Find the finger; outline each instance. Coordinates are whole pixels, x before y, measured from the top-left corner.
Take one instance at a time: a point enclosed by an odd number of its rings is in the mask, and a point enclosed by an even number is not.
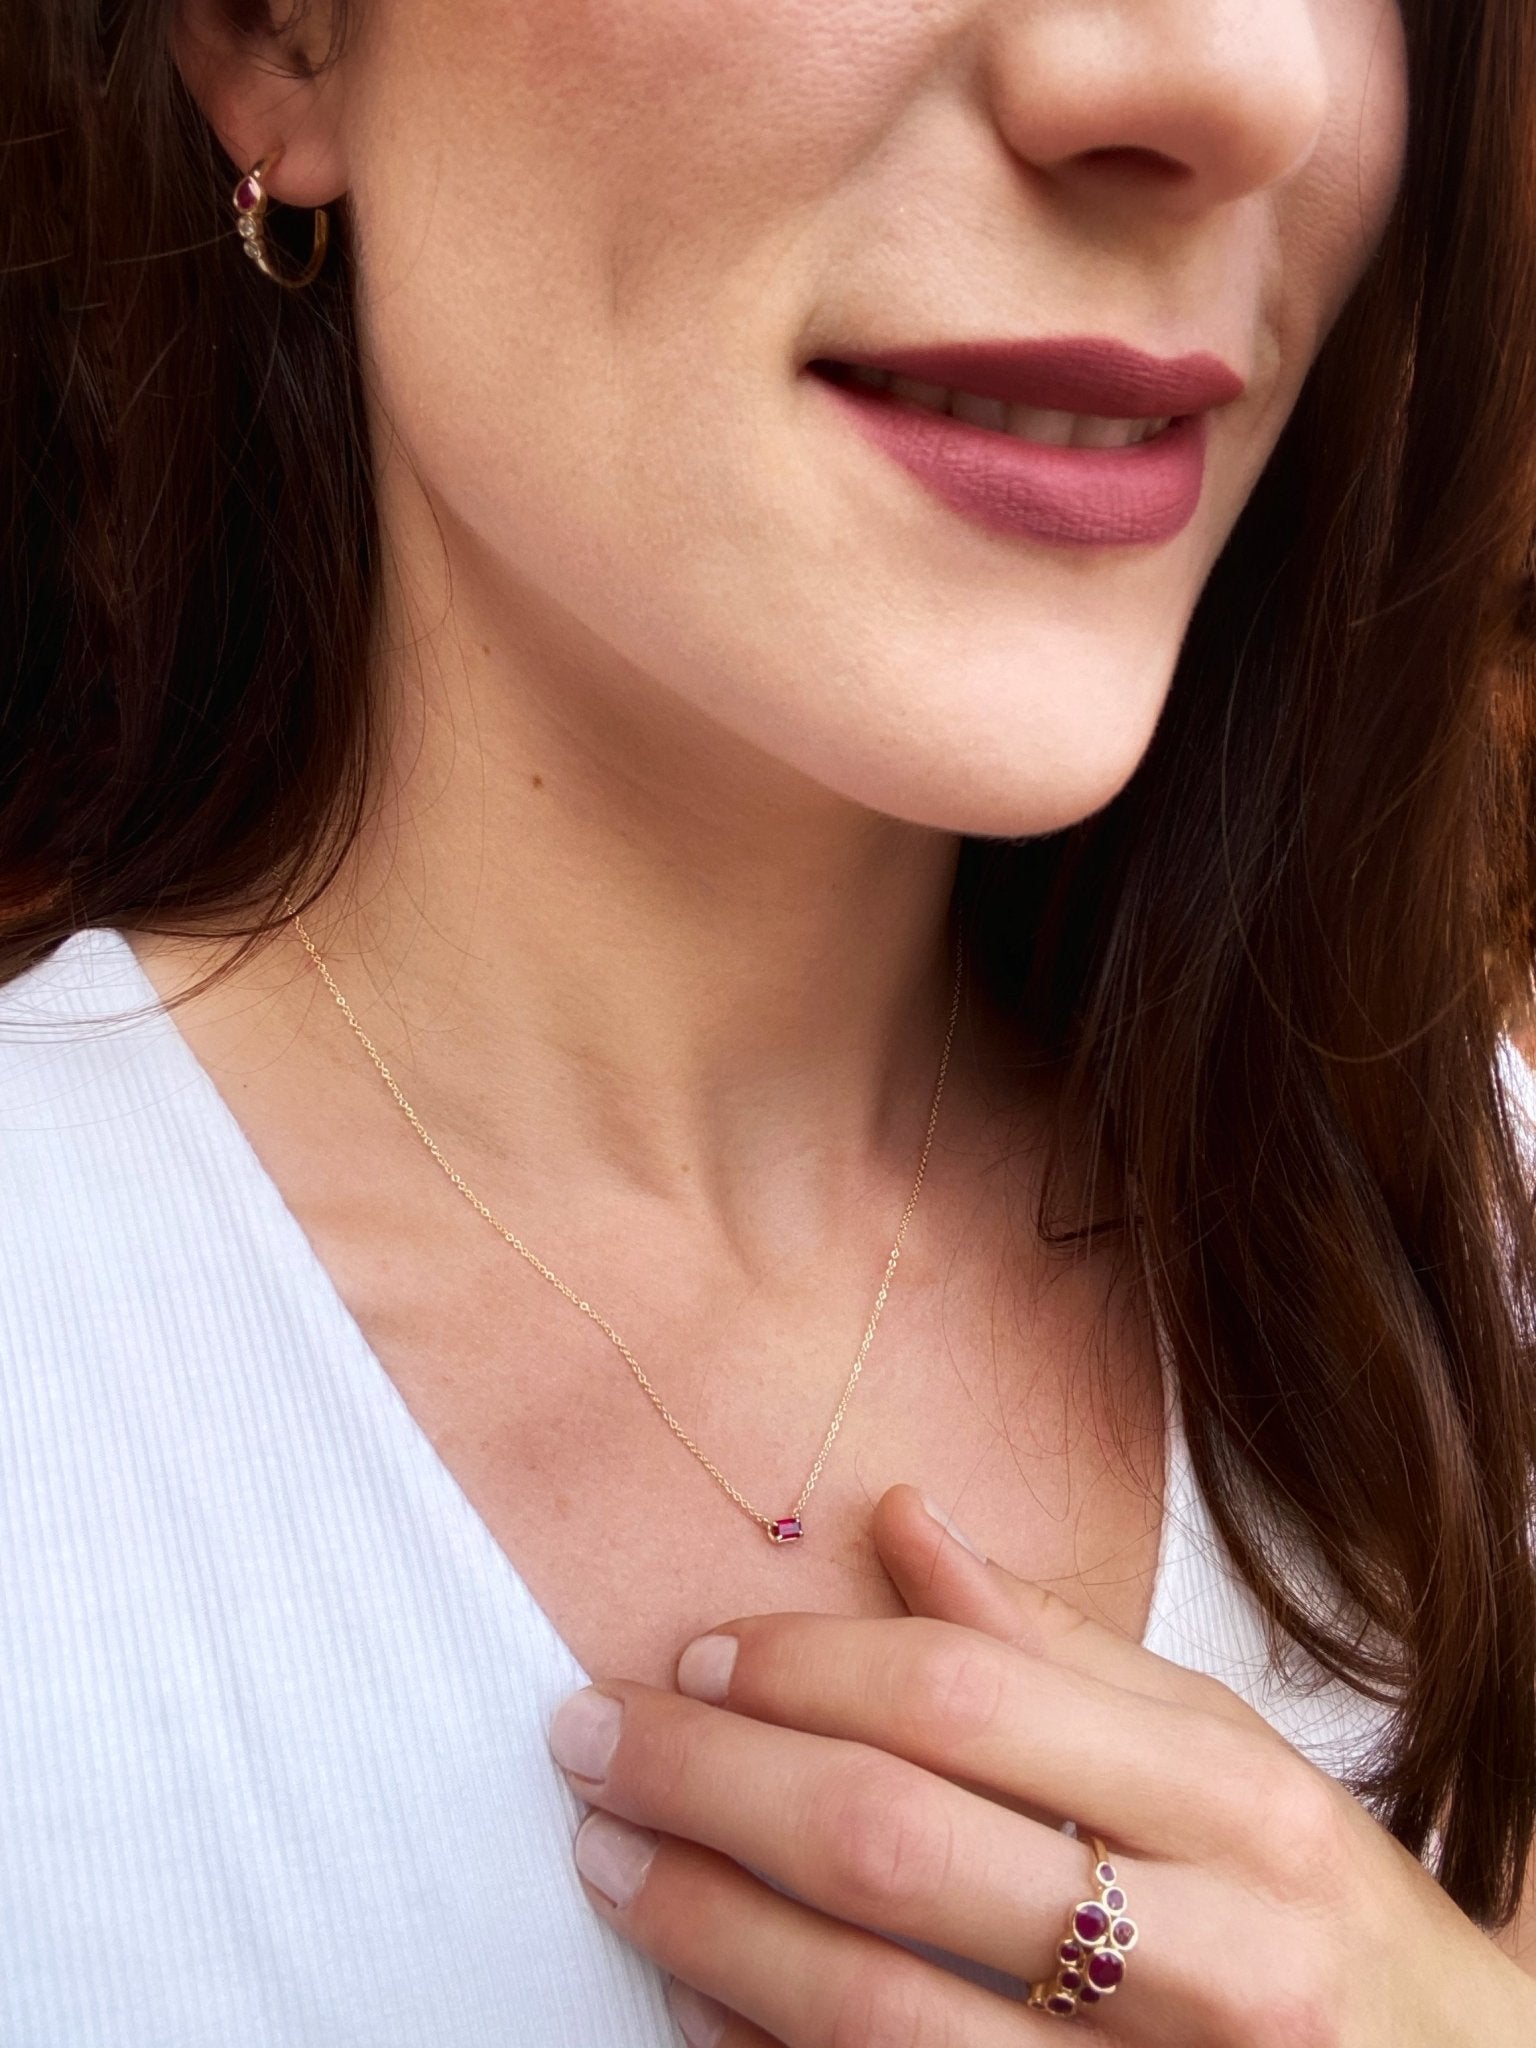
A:
[[[931,1517],[917,1488],[902,1483],[888,1488],[877,1504],[872,1527],[882,1561],[912,1613],[962,1624],[1129,1691],[1191,1706],[1261,1731],[1269,1727],[1252,1707],[1215,1678],[1183,1668],[1093,1620],[1064,1598],[1012,1573],[995,1560],[979,1558]]]
[[[1059,1940],[1069,1896],[1080,1896],[1087,1872],[1083,1845],[905,1762],[866,1748],[763,1725],[642,1688],[615,1687],[625,1698],[626,1731],[603,1782],[572,1779],[579,1796],[645,1828],[706,1844],[825,1912],[867,1929],[925,1941],[1015,1974],[1044,1975]]]
[[[618,1904],[603,1884],[621,1885],[602,1876],[610,1817],[600,1813],[585,1819],[575,1838],[578,1857],[603,1880],[587,1880],[588,1898],[617,1931],[668,1970],[723,2004],[785,2048],[849,2048],[852,2043],[900,2042],[909,2048],[1043,2048],[1045,2017],[869,1933],[837,1922],[779,1893],[730,1861],[694,1843],[661,1837],[637,1887]],[[621,1842],[611,1864],[632,1871],[636,1858]],[[750,2034],[740,2048],[758,2048]]]
[[[1080,1842],[881,1750],[769,1725],[630,1682],[615,1682],[603,1695],[623,1699],[620,1737],[602,1779],[572,1777],[578,1796],[646,1829],[709,1846],[839,1921],[962,1955],[1020,1980],[1048,1975],[1075,1905],[1093,1898],[1090,1850]],[[1178,1948],[1161,1937],[1188,1913],[1188,1875],[1178,1864],[1140,1863],[1115,1843],[1115,1861],[1129,1905],[1121,1914],[1149,1932],[1153,1968],[1144,1974],[1150,2009],[1174,1995],[1168,1968]],[[1238,1938],[1239,1894],[1231,1886],[1232,1899],[1203,1914],[1211,1939]]]
[[[778,2042],[752,2023],[678,1978],[671,1978],[665,1994],[669,2010],[689,2048],[785,2048]]]
[[[780,1613],[739,1618],[688,1645],[677,1664],[678,1691],[774,1726],[870,1751],[1005,1799],[1034,1814],[1074,1819],[1128,1854],[1209,1863],[1235,1872],[1251,1831],[1253,1803],[1283,1773],[1297,1776],[1312,1769],[1283,1743],[1173,1701],[1141,1696],[961,1626],[924,1617],[865,1617]],[[723,1791],[728,1769],[746,1772],[833,1770],[842,1753],[746,1742],[732,1727],[668,1728],[670,1695],[639,1689],[646,1740],[687,1741],[691,1767],[716,1769]],[[702,1759],[714,1746],[723,1753],[719,1765]]]

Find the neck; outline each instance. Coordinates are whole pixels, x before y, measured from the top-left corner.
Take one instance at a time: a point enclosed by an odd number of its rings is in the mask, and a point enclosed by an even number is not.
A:
[[[305,921],[369,1032],[453,1119],[520,1152],[535,1131],[541,1155],[672,1193],[681,1185],[725,1207],[760,1205],[765,1179],[816,1178],[812,1207],[843,1203],[875,1152],[910,1164],[921,1135],[951,997],[954,958],[947,920],[959,840],[848,804],[704,720],[582,638],[569,617],[539,616],[536,593],[490,591],[457,559],[451,611],[411,607],[411,629],[380,635],[398,649],[381,673],[393,736],[380,803],[343,876]],[[519,618],[519,641],[507,644],[507,615]]]

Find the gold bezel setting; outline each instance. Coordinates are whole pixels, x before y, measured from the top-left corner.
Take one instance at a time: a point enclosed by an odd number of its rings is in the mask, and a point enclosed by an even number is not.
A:
[[[230,194],[243,250],[269,280],[288,289],[300,289],[313,281],[324,261],[328,244],[328,216],[325,208],[314,208],[313,244],[309,259],[300,273],[289,277],[276,268],[267,250],[264,223],[269,201],[263,176],[273,168],[281,155],[280,151],[261,159],[240,177]]]
[[[1072,1908],[1067,1932],[1057,1946],[1055,1974],[1032,1983],[1028,2005],[1057,2017],[1068,2017],[1113,1995],[1125,1979],[1125,1957],[1138,1945],[1139,1929],[1131,1914],[1122,1880],[1100,1837],[1090,1837],[1095,1859],[1093,1878],[1099,1896],[1080,1900]]]

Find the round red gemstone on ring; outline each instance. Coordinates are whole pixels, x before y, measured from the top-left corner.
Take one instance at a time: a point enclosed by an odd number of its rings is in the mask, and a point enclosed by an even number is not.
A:
[[[1124,1959],[1112,1951],[1102,1951],[1091,1958],[1088,1967],[1089,1982],[1101,1992],[1112,1990],[1122,1981],[1125,1971]]]
[[[1095,1881],[1102,1885],[1111,1885],[1117,1881],[1117,1874],[1113,1865],[1106,1861],[1098,1864],[1095,1871]]]
[[[1111,1931],[1111,1938],[1117,1946],[1128,1949],[1136,1944],[1137,1930],[1135,1923],[1127,1919],[1116,1921]]]
[[[1082,1956],[1082,1950],[1076,1942],[1068,1940],[1061,1943],[1058,1950],[1058,1959],[1061,1963],[1070,1964],[1078,1962]]]
[[[245,212],[253,212],[260,203],[261,191],[259,186],[250,176],[240,180],[235,193],[235,204],[238,210]]]
[[[1100,2001],[1100,1993],[1090,1985],[1085,1985],[1078,1996],[1080,2002],[1086,2004],[1096,2003]]]
[[[1069,2016],[1075,2012],[1075,2004],[1072,1997],[1061,1993],[1055,1993],[1046,1999],[1046,2009],[1054,2014]]]
[[[1125,1892],[1116,1886],[1106,1892],[1104,1903],[1110,1912],[1119,1912],[1124,1910],[1126,1903]]]
[[[1110,1918],[1104,1908],[1095,1902],[1085,1902],[1077,1907],[1073,1919],[1073,1931],[1082,1941],[1091,1945],[1102,1940],[1109,1930]]]
[[[1076,1992],[1081,1988],[1084,1980],[1080,1972],[1074,1969],[1063,1969],[1060,1973],[1059,1980],[1060,1986],[1065,1990]]]

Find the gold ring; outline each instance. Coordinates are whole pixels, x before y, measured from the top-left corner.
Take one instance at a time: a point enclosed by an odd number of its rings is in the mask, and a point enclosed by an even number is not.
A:
[[[1031,1984],[1028,2006],[1062,2017],[1074,2016],[1082,2006],[1094,2005],[1117,1990],[1125,1977],[1125,1956],[1137,1945],[1137,1923],[1131,1918],[1124,1886],[1102,1838],[1089,1836],[1095,1860],[1093,1878],[1098,1897],[1079,1901],[1072,1909],[1067,1931],[1057,1948],[1055,1974]]]

